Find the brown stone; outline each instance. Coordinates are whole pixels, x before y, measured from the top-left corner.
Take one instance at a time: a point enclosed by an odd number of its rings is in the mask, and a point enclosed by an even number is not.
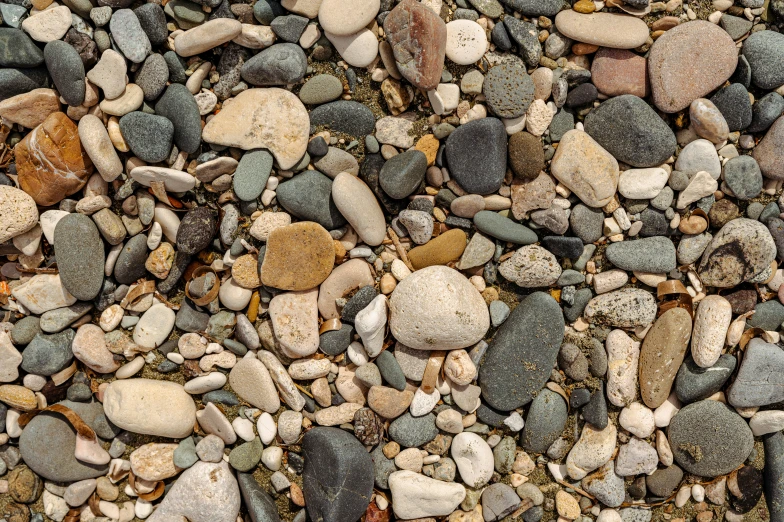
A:
[[[384,418],[390,419],[394,419],[400,416],[407,410],[413,399],[414,395],[413,391],[407,390],[399,391],[393,388],[382,386],[374,386],[370,388],[368,395],[368,404],[373,411]]]
[[[31,469],[26,466],[20,466],[11,471],[7,478],[8,478],[10,496],[14,501],[26,504],[31,504],[35,502],[41,494],[43,490],[43,481]]]
[[[649,95],[650,87],[647,68],[647,61],[644,57],[626,49],[600,48],[596,54],[591,69],[592,81],[599,91],[608,96],[615,96],[630,94],[643,98]]]
[[[34,394],[31,390],[19,385],[6,384],[4,385],[0,385],[0,402],[4,403],[9,406],[24,411],[29,411],[35,409],[37,406],[36,398]]]
[[[512,135],[509,139],[508,150],[509,164],[516,177],[526,180],[535,179],[545,167],[545,159],[541,139],[525,131],[521,131]]]
[[[47,117],[53,113],[60,111],[60,103],[56,92],[52,89],[41,88],[6,99],[0,102],[0,116],[6,120],[19,124],[27,128],[32,129],[44,122]]]
[[[51,206],[80,190],[86,183],[93,170],[92,163],[82,147],[78,134],[77,126],[63,112],[54,112],[17,144],[14,149],[20,188],[32,196],[36,203],[42,206]]]
[[[314,288],[323,282],[331,272],[334,265],[335,256],[332,237],[321,225],[313,222],[300,222],[275,229],[270,233],[261,272],[261,281],[265,285],[284,290],[301,291]]]
[[[231,269],[233,281],[243,288],[254,289],[260,286],[261,282],[259,277],[258,260],[256,254],[245,254],[236,259]]]
[[[738,53],[734,41],[723,29],[707,21],[697,20],[679,25],[667,31],[655,41],[651,48],[648,60],[649,75],[653,102],[659,110],[668,113],[675,113],[689,106],[693,100],[703,97],[723,84],[735,71],[738,59]]]
[[[529,211],[540,209],[549,209],[556,195],[555,190],[556,186],[551,177],[542,171],[534,180],[521,181],[517,180],[511,185],[512,212],[514,217],[519,220],[524,218]]]
[[[154,250],[150,253],[145,263],[145,268],[157,278],[161,279],[165,279],[168,275],[173,264],[175,254],[174,249],[170,243],[163,242]]]
[[[405,86],[401,82],[391,78],[386,78],[381,84],[381,90],[391,114],[396,116],[406,111],[413,98],[413,93],[409,86]]]
[[[435,89],[440,81],[445,59],[446,35],[446,24],[427,5],[411,0],[402,0],[387,16],[384,22],[384,29],[388,41],[392,48],[396,63],[401,74],[416,87],[425,91]]]
[[[692,330],[692,323],[691,316],[688,311],[682,308],[673,308],[660,316],[645,336],[640,353],[639,380],[642,400],[649,408],[656,408],[665,402],[671,391],[672,385],[685,356]]]
[[[763,138],[753,150],[752,155],[757,162],[763,175],[767,178],[778,180],[784,179],[784,156],[781,152],[784,147],[784,117],[779,117],[771,126]]]
[[[438,139],[432,134],[428,134],[423,136],[416,142],[415,149],[423,152],[426,156],[428,166],[432,166],[435,164],[436,158],[440,143]]]
[[[462,230],[456,229],[452,229],[431,240],[424,245],[416,247],[409,252],[408,256],[414,268],[418,270],[429,266],[438,265],[445,265],[450,262],[458,260],[467,246],[467,236]]]

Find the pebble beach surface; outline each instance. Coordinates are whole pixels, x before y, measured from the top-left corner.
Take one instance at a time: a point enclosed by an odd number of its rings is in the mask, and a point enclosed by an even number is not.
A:
[[[0,5],[0,522],[784,522],[784,206],[784,0],[1,0]]]

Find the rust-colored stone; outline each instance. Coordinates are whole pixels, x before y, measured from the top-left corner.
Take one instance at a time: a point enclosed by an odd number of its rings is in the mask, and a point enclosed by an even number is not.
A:
[[[416,87],[428,91],[436,88],[440,81],[445,59],[446,33],[446,25],[429,7],[414,0],[403,0],[389,13],[384,22],[384,29],[388,41],[392,47],[394,56],[400,72],[406,79]]]
[[[596,54],[591,68],[592,80],[599,91],[608,96],[615,96],[630,94],[643,98],[649,95],[650,87],[648,79],[647,62],[646,58],[628,50],[623,49],[601,48]]]
[[[283,290],[299,291],[309,290],[321,284],[331,273],[335,260],[335,252],[332,238],[327,230],[315,222],[300,222],[272,230],[269,236],[265,255],[261,270],[262,284]]]
[[[54,112],[14,147],[20,188],[32,196],[36,203],[42,206],[51,206],[80,190],[86,183],[93,171],[92,163],[82,147],[78,134],[77,126],[63,112]]]
[[[410,260],[414,268],[418,270],[429,266],[438,265],[445,265],[450,262],[459,259],[466,247],[467,243],[466,233],[458,229],[453,229],[444,233],[433,239],[424,245],[412,249],[408,254]]]

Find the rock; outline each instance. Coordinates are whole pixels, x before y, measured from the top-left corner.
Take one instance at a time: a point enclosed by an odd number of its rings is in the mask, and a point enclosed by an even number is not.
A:
[[[609,507],[618,507],[623,503],[625,491],[625,486],[623,478],[616,474],[614,462],[610,461],[595,472],[582,479],[582,486],[585,491],[593,495],[603,504]]]
[[[447,39],[445,49],[445,54],[451,61],[459,65],[469,65],[478,61],[484,54],[487,47],[487,38],[485,34],[485,30],[477,23],[471,20],[464,20],[453,20],[446,25],[447,35]]]
[[[651,294],[643,290],[632,288],[623,288],[623,289],[597,296],[589,301],[583,314],[589,322],[624,328],[629,328],[651,324],[655,318],[657,309],[655,300]]]
[[[615,450],[617,430],[611,422],[605,429],[598,430],[589,425],[585,425],[579,439],[568,454],[566,461],[566,468],[570,477],[575,480],[584,478],[587,474],[607,463]]]
[[[179,384],[172,382],[135,378],[124,380],[112,381],[104,392],[104,407],[107,418],[120,428],[140,434],[174,438],[185,438],[192,432],[195,420],[196,408],[195,403]]]
[[[668,429],[668,439],[676,462],[689,473],[706,477],[712,477],[725,474],[741,465],[751,452],[753,445],[753,436],[745,421],[725,405],[716,401],[705,400],[684,406],[673,418]]]
[[[133,342],[144,348],[154,348],[163,344],[173,329],[176,318],[176,314],[163,303],[159,303],[152,306],[144,313],[134,328],[133,337]]]
[[[28,310],[34,314],[42,314],[50,310],[73,305],[77,300],[63,285],[59,274],[37,274],[24,283],[13,288],[11,293],[16,300],[20,303]]]
[[[745,129],[751,124],[753,115],[752,103],[745,86],[739,83],[734,83],[719,90],[710,100],[716,106],[723,116],[727,123],[730,131],[739,131]]]
[[[613,330],[607,337],[606,343],[608,363],[607,397],[613,405],[621,407],[628,405],[635,399],[636,395],[639,355],[640,357],[640,343],[633,340],[623,330]]]
[[[642,98],[649,96],[650,88],[647,67],[647,62],[642,56],[627,50],[602,47],[595,53],[591,68],[591,81],[601,93],[610,96],[632,95]]]
[[[383,23],[384,31],[392,48],[397,66],[401,75],[417,88],[428,91],[436,88],[440,81],[444,63],[447,34],[446,25],[428,6],[420,4],[412,0],[404,0],[388,13]]]
[[[460,484],[436,480],[411,471],[404,470],[392,473],[389,477],[389,485],[392,495],[392,505],[396,516],[401,519],[416,519],[428,517],[443,516],[450,515],[466,497],[466,488]]]
[[[204,127],[202,138],[207,142],[249,150],[257,148],[268,148],[282,169],[288,169],[294,166],[306,152],[308,137],[309,121],[306,109],[295,95],[283,89],[275,88],[266,89],[249,89],[236,96],[233,101]],[[238,132],[240,128],[254,130]],[[247,109],[254,106],[254,110]]]
[[[79,190],[84,186],[92,172],[92,164],[81,146],[77,127],[64,113],[56,112],[47,117],[45,121],[21,140],[14,148],[20,188],[30,195],[40,206],[51,206]]]
[[[410,150],[397,155],[384,163],[379,176],[380,185],[389,196],[395,199],[402,199],[407,197],[418,190],[423,181],[427,167],[427,158],[423,152],[416,150]]]
[[[174,142],[180,150],[190,153],[195,152],[200,147],[202,136],[201,119],[198,106],[193,96],[185,85],[177,83],[171,83],[155,105],[155,113],[168,119],[174,124]],[[238,101],[239,96],[233,100]]]
[[[261,269],[261,281],[266,285],[281,289],[298,291],[311,289],[321,284],[332,271],[335,256],[332,239],[324,228],[315,223],[301,222],[274,229],[269,235],[266,252]]]
[[[27,128],[34,128],[42,123],[51,114],[60,110],[60,104],[56,92],[52,89],[32,89],[31,91],[14,96],[0,102],[0,116],[7,120],[21,125]]]
[[[691,353],[695,363],[699,366],[705,368],[713,366],[720,357],[732,317],[732,311],[731,304],[723,297],[717,295],[708,296],[700,302],[694,320],[694,333],[692,341],[692,349]]]
[[[377,0],[373,0],[369,2],[340,2],[336,0],[323,0],[318,11],[318,19],[324,31],[339,35],[348,35],[353,34],[359,31],[372,21],[378,13],[381,3]]]
[[[669,127],[643,99],[630,94],[611,98],[589,113],[585,120],[585,131],[619,161],[641,168],[661,166],[675,151],[676,145],[675,135]],[[565,138],[572,133],[568,133]]]
[[[242,31],[242,25],[239,21],[226,18],[215,18],[198,26],[188,30],[178,35],[174,40],[174,49],[179,56],[188,57],[202,53],[234,39],[240,35]]]
[[[232,522],[236,519],[241,504],[240,493],[237,483],[227,463],[198,462],[182,473],[148,520],[152,522],[162,522],[184,518],[194,522]]]
[[[147,236],[142,233],[131,238],[123,247],[116,261],[114,273],[115,279],[121,284],[131,284],[146,275],[145,261],[148,255]]]
[[[618,454],[615,463],[615,472],[622,477],[653,473],[656,469],[658,461],[658,456],[656,450],[648,443],[636,437],[632,437],[629,443],[620,446]]]
[[[646,485],[649,492],[658,497],[668,497],[673,494],[683,478],[683,472],[678,466],[673,464],[666,468],[657,470],[646,478]]]
[[[369,245],[374,246],[380,245],[386,235],[386,222],[382,211],[372,191],[362,180],[346,172],[338,174],[332,184],[332,197],[337,208],[363,241]]]
[[[528,245],[519,249],[508,259],[499,265],[499,273],[505,278],[524,288],[546,287],[555,284],[561,274],[561,267],[553,254],[544,248],[534,245]]]
[[[75,48],[60,39],[48,42],[44,49],[44,55],[48,69],[55,85],[61,96],[69,105],[78,106],[84,102],[85,96],[85,77],[84,66]]]
[[[5,68],[1,69],[0,78],[0,99],[3,100],[21,94],[23,94],[35,89],[48,87],[48,75],[44,66],[31,69],[11,68]]]
[[[74,455],[76,443],[76,432],[69,422],[59,414],[52,412],[42,412],[34,417],[25,427],[19,439],[19,450],[24,463],[37,474],[46,479],[58,482],[73,482],[103,476],[109,469],[106,465],[89,464],[76,459]],[[62,405],[74,411],[91,428],[98,429],[99,423],[104,422],[102,405],[98,402],[82,403],[63,401]]]
[[[410,412],[406,412],[391,423],[389,427],[389,437],[403,447],[419,447],[433,440],[438,434],[438,430],[435,424],[435,417],[432,412],[420,417],[413,417]]]
[[[254,151],[245,153],[240,160],[232,180],[232,187],[235,194],[241,201],[255,201],[261,194],[266,186],[273,164],[273,157],[266,151],[263,150],[259,151]],[[280,184],[277,189],[280,190]]]
[[[547,389],[543,389],[534,398],[529,409],[525,425],[522,432],[521,445],[526,451],[533,453],[545,453],[563,431],[568,417],[567,405],[560,395]]]
[[[0,49],[2,49],[2,58],[0,58],[0,66],[5,67],[16,67],[25,68],[36,67],[40,65],[44,62],[44,56],[41,50],[36,46],[28,35],[17,28],[4,27],[0,29]]]
[[[623,14],[599,12],[588,14],[583,14],[573,10],[564,10],[556,16],[555,25],[560,33],[574,40],[603,47],[623,49],[634,49],[644,44],[648,37],[648,29],[641,20],[635,17]]]
[[[263,490],[251,473],[237,473],[237,479],[244,503],[253,522],[279,522],[279,518],[278,509],[271,497]]]
[[[339,100],[315,108],[310,113],[310,123],[312,127],[323,126],[328,127],[332,130],[360,137],[365,135],[372,134],[375,124],[375,117],[368,107],[360,103],[353,101]],[[438,75],[440,80],[440,68]]]
[[[341,227],[347,222],[338,210],[332,198],[332,180],[316,171],[308,170],[279,185],[276,192],[278,202],[289,212],[300,219],[316,222],[329,230]]]
[[[675,391],[679,399],[684,403],[689,403],[706,399],[721,389],[724,384],[730,377],[736,366],[736,359],[728,353],[720,356],[717,362],[709,368],[703,368],[697,365],[692,358],[688,357],[678,371],[675,383]]]
[[[452,177],[468,192],[474,194],[486,194],[494,192],[499,188],[505,174],[507,154],[506,143],[506,133],[500,120],[493,118],[484,118],[473,121],[461,126],[449,135],[445,147],[446,157]]]
[[[318,293],[315,289],[307,291],[285,293],[279,294],[270,301],[269,310],[273,328],[284,354],[291,358],[303,357],[313,354],[318,348],[319,343],[318,332],[318,316],[317,297]]]
[[[773,123],[784,111],[784,97],[775,92],[771,92],[756,101],[752,107],[752,121],[746,130],[749,132],[759,132],[766,131]]]
[[[764,30],[754,32],[743,42],[742,53],[750,65],[752,81],[758,87],[765,89],[775,89],[784,83],[784,77],[776,65],[784,51],[784,39],[782,35],[773,31]]]
[[[461,477],[466,484],[471,487],[480,487],[488,482],[493,474],[494,462],[492,450],[486,442],[475,433],[461,432],[454,437],[451,447],[451,455],[457,466]]]
[[[658,236],[649,238],[613,243],[608,246],[606,252],[607,259],[614,265],[624,270],[658,273],[667,273],[676,268],[676,254],[675,247],[669,239]]]
[[[321,74],[312,77],[306,81],[300,90],[299,95],[300,99],[304,104],[313,105],[317,105],[329,102],[338,99],[343,93],[343,89],[342,84],[337,77],[327,74]]]
[[[529,107],[534,100],[534,84],[522,65],[514,62],[508,62],[491,67],[486,76],[483,85],[483,93],[487,99],[488,107],[500,118],[512,119],[525,115]]]
[[[767,132],[752,153],[752,156],[758,163],[763,175],[767,178],[778,180],[784,178],[784,162],[776,152],[784,142],[784,118],[779,117],[770,127]]]
[[[729,132],[729,128],[726,121],[721,113],[718,109],[711,101],[704,98],[696,98],[690,105],[690,116],[691,128],[697,135],[714,143],[721,143],[727,139]]]
[[[618,164],[615,159],[586,133],[578,130],[574,130],[566,133],[562,139],[551,164],[551,171],[554,176],[571,190],[587,205],[591,207],[601,207],[607,204],[613,197],[617,188],[619,173]]]
[[[119,49],[127,59],[134,63],[142,63],[151,51],[151,44],[146,34],[143,30],[135,13],[129,9],[120,9],[113,12],[110,22],[110,31]]]
[[[759,222],[745,218],[737,218],[724,225],[721,229],[713,238],[705,250],[698,266],[698,273],[704,284],[722,288],[733,287],[754,277],[769,267],[770,263],[776,256],[776,248],[773,239],[765,226]]]
[[[139,447],[132,452],[130,456],[131,469],[136,477],[151,481],[163,480],[175,476],[180,470],[174,463],[173,456],[174,452],[178,445],[169,443],[149,443]]]
[[[334,522],[355,519],[364,513],[368,505],[373,487],[373,467],[371,458],[359,442],[351,435],[345,431],[335,428],[318,427],[307,432],[303,440],[303,449],[305,460],[305,469],[303,473],[303,486],[308,513],[314,519]],[[350,489],[344,486],[351,483]]]
[[[458,271],[442,266],[431,266],[417,271],[399,283],[392,294],[389,301],[390,315],[389,323],[391,332],[396,339],[408,347],[421,350],[451,350],[470,346],[482,339],[489,327],[489,314],[485,303],[478,291]]]
[[[123,137],[133,153],[142,160],[152,164],[163,161],[169,156],[174,132],[174,127],[170,120],[161,116],[152,115],[139,111],[134,111],[123,116],[119,122]]]
[[[759,165],[753,157],[749,156],[739,156],[728,160],[724,167],[724,177],[725,181],[732,192],[738,199],[745,200],[754,198],[762,192],[763,183],[762,174]]]
[[[648,63],[653,101],[657,108],[667,113],[673,113],[688,107],[694,99],[703,97],[724,83],[734,73],[738,60],[734,41],[724,30],[709,22],[698,20],[679,25],[667,31],[655,41],[651,48]],[[704,45],[705,40],[716,44],[708,47]]]
[[[69,214],[59,221],[54,231],[55,247],[62,284],[69,292],[79,300],[88,301],[96,297],[103,286],[105,257],[103,242],[92,219],[80,214]],[[79,245],[78,249],[73,247]]]
[[[496,521],[501,520],[515,511],[520,503],[520,497],[516,494],[514,489],[505,484],[499,483],[490,486],[483,491],[482,496],[482,513],[486,520],[491,521]]]
[[[58,6],[50,9],[46,9],[36,14],[36,16],[30,16],[22,21],[21,28],[34,40],[45,43],[53,41],[59,40],[66,34],[72,23],[71,12],[69,8],[65,6]]]
[[[540,139],[526,132],[519,132],[514,134],[509,138],[508,149],[509,165],[517,177],[524,179],[535,179],[545,167],[544,153]]]
[[[782,490],[782,474],[784,471],[784,462],[782,462],[782,458],[784,447],[784,434],[781,432],[768,435],[764,438],[765,464],[763,472],[764,474],[764,491],[767,504],[771,516],[771,520],[780,520],[783,515],[781,505],[782,498],[784,494]]]
[[[689,313],[684,308],[673,308],[660,316],[645,336],[640,353],[640,391],[643,402],[650,408],[656,408],[663,404],[669,395],[678,370],[682,363],[687,350],[692,328],[692,321]]]
[[[784,365],[784,352],[778,346],[766,343],[760,339],[752,339],[747,346],[736,379],[729,389],[727,396],[729,403],[738,408],[761,406],[777,403],[784,399],[784,385],[781,378],[781,370]]]
[[[107,347],[103,330],[95,324],[85,324],[79,327],[73,340],[72,348],[74,357],[92,370],[102,374],[114,372],[120,367],[119,363],[115,361],[112,354]]]
[[[265,49],[246,62],[242,67],[241,74],[243,79],[251,85],[264,86],[284,85],[298,82],[304,77],[307,66],[307,59],[302,49],[299,45],[288,43],[279,43]],[[269,103],[274,104],[282,102],[280,95],[267,101],[254,100],[246,103]],[[278,118],[278,125],[286,121],[282,118]],[[270,115],[277,114],[269,106]],[[258,124],[263,123],[264,119],[257,119]],[[284,133],[276,133],[277,137]],[[295,123],[300,126],[300,120]]]
[[[546,294],[537,292],[529,296],[516,307],[498,331],[490,344],[485,360],[480,369],[480,383],[484,400],[492,407],[507,412],[526,404],[541,390],[554,366],[563,337],[564,325],[562,313],[556,302]],[[530,363],[509,364],[510,361],[526,361]]]
[[[38,221],[38,211],[36,207],[36,203],[31,196],[19,189],[10,186],[2,185],[0,188],[0,243],[4,243],[13,238],[21,235],[35,227]]]
[[[375,60],[378,54],[378,41],[374,32],[367,29],[363,29],[354,34],[346,36],[340,36],[329,33],[324,34],[338,53],[349,65],[356,67],[367,67]],[[303,63],[307,63],[305,59]]]

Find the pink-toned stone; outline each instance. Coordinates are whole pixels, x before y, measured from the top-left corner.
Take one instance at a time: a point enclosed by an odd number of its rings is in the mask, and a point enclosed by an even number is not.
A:
[[[649,95],[650,89],[647,68],[647,61],[644,57],[626,49],[600,48],[596,54],[591,69],[592,81],[599,91],[608,96],[615,96],[630,94],[643,98]]]

